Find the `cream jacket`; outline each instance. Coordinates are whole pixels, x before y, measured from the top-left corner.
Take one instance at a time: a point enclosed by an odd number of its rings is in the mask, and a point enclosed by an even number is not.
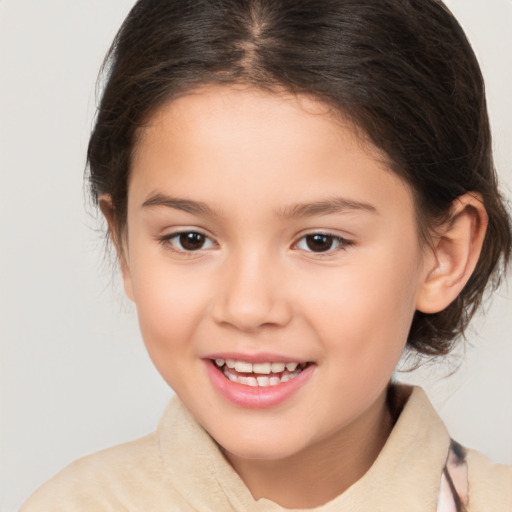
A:
[[[22,507],[21,512],[192,512],[283,512],[287,510],[266,499],[254,500],[248,489],[222,455],[216,444],[189,414],[177,398],[173,398],[154,433],[135,441],[117,446],[77,460],[36,491]],[[372,466],[364,476],[337,498],[312,510],[318,512],[432,512],[457,509],[447,505],[438,505],[441,481],[451,441],[445,427],[421,389],[399,386],[405,405],[384,447]],[[466,449],[469,489],[466,509],[470,512],[512,512],[512,467],[491,464],[482,454]]]

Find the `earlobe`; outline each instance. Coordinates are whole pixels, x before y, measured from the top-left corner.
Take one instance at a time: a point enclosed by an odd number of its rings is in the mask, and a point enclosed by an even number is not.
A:
[[[487,226],[488,217],[480,195],[475,193],[467,193],[455,200],[452,206],[449,218],[435,233],[433,244],[426,259],[423,279],[418,290],[416,309],[425,313],[437,313],[446,308],[458,295],[462,290],[476,267],[483,243]]]
[[[124,285],[125,292],[129,299],[133,301],[133,293],[131,277],[128,258],[128,253],[125,241],[123,239],[123,235],[119,232],[116,220],[115,209],[111,197],[107,193],[100,196],[98,201],[99,207],[107,222],[109,234],[116,251],[117,256]]]

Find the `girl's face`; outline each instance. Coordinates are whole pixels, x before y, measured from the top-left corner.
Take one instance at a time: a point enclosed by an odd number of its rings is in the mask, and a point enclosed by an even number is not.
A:
[[[304,97],[277,95],[240,87],[210,87],[176,100],[161,108],[141,133],[130,178],[123,272],[127,294],[136,304],[144,342],[156,367],[202,426],[232,455],[245,458],[278,459],[297,454],[324,440],[341,438],[381,414],[387,384],[404,347],[425,272],[410,188],[387,168],[377,150],[359,140],[350,126],[335,119],[325,106]]]

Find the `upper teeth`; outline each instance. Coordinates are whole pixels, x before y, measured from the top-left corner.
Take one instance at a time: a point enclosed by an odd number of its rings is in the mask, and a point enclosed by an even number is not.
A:
[[[222,367],[225,363],[228,368],[233,369],[240,373],[255,373],[260,374],[281,373],[286,369],[291,372],[295,371],[299,363],[295,362],[284,363],[280,362],[272,362],[256,363],[252,364],[244,361],[237,361],[229,359],[226,360],[219,358],[215,360],[216,366]]]

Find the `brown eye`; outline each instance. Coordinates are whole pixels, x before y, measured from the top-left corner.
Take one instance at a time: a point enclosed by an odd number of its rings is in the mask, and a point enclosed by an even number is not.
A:
[[[297,248],[308,252],[319,253],[336,252],[334,251],[346,249],[348,246],[353,245],[352,241],[333,235],[322,233],[312,233],[301,238],[296,246]]]
[[[163,246],[177,253],[188,253],[196,251],[212,249],[218,246],[211,238],[200,232],[192,231],[183,231],[181,232],[176,232],[162,237],[158,240]]]
[[[186,232],[178,235],[179,244],[184,250],[189,251],[193,251],[201,249],[204,245],[206,240],[206,236],[200,233],[194,232]]]
[[[333,236],[322,234],[315,234],[311,235],[306,235],[306,244],[309,250],[316,252],[323,252],[327,251],[331,249],[335,241]]]

